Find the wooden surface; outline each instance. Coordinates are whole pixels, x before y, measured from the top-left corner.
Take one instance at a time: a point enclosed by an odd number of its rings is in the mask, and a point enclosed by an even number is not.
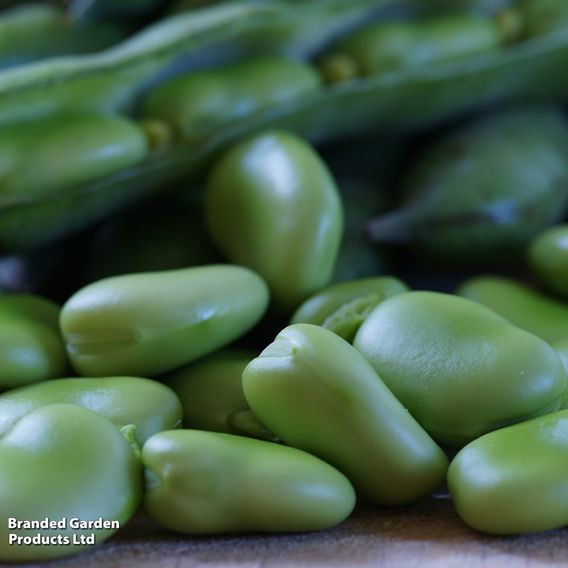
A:
[[[410,508],[388,509],[374,509],[361,506],[348,521],[333,529],[316,533],[285,535],[257,535],[214,537],[190,537],[161,530],[140,513],[120,533],[103,545],[79,556],[55,562],[39,564],[22,564],[18,566],[41,566],[45,568],[127,568],[131,567],[156,568],[214,568],[218,567],[239,568],[358,566],[413,567],[476,568],[523,567],[521,568],[568,566],[568,528],[539,534],[505,538],[484,536],[469,529],[457,518],[448,499],[441,497]]]

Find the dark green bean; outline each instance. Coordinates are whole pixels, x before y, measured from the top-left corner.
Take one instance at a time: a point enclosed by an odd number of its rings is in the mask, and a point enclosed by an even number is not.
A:
[[[322,71],[329,83],[378,74],[383,74],[404,69],[420,68],[429,65],[498,49],[503,43],[501,31],[495,22],[486,17],[464,14],[413,21],[380,22],[365,28],[341,43],[322,63]]]
[[[231,65],[182,76],[164,84],[153,91],[144,103],[144,115],[151,118],[157,118],[171,124],[183,139],[195,142],[200,140],[223,124],[253,114],[263,108],[281,104],[309,94],[318,90],[321,82],[316,70],[302,62],[280,57],[264,57],[245,61]]]
[[[5,206],[31,199],[40,199],[45,196],[123,169],[144,160],[148,153],[147,143],[142,131],[135,123],[121,117],[91,114],[57,116],[2,128],[0,132],[0,177],[1,181],[0,202]]]

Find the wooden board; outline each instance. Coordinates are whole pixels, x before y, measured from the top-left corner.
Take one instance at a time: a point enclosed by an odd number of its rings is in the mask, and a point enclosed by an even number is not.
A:
[[[358,566],[398,568],[438,567],[442,568],[483,568],[518,567],[526,568],[568,566],[568,529],[530,535],[503,538],[481,535],[466,527],[456,515],[448,498],[442,496],[413,507],[392,509],[376,509],[360,506],[351,518],[336,528],[320,532],[288,535],[201,537],[179,535],[159,529],[142,514],[137,515],[120,533],[104,545],[76,557],[45,564],[26,564],[18,566],[41,566],[45,568],[194,568],[347,567]]]

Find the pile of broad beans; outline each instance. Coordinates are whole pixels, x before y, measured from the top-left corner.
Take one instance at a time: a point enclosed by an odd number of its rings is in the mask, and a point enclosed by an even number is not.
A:
[[[141,507],[157,525],[186,534],[313,531],[332,527],[348,518],[358,500],[378,507],[409,506],[447,488],[460,518],[477,531],[506,535],[549,530],[568,525],[568,224],[568,116],[568,4],[563,0],[369,0],[95,1],[58,4],[18,4],[0,14],[0,561],[45,560],[78,553],[111,537]]]

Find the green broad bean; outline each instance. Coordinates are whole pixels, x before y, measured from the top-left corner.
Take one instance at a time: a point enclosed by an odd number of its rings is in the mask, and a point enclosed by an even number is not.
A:
[[[46,380],[64,374],[67,367],[67,361],[63,344],[60,337],[51,329],[44,325],[28,320],[6,319],[0,321],[0,391]]]
[[[360,296],[348,303],[344,305],[328,317],[321,326],[350,342],[351,344],[359,328],[374,309],[382,300],[377,294],[370,293],[370,294]]]
[[[352,341],[359,327],[374,308],[386,298],[409,291],[408,287],[403,282],[396,278],[388,276],[378,276],[380,277],[368,278],[335,284],[324,289],[308,299],[299,306],[292,316],[290,324],[308,323],[322,326],[336,333],[348,341]]]
[[[514,280],[502,277],[486,276],[479,276],[467,280],[458,288],[457,293],[463,297],[483,305],[505,318],[513,324],[534,334],[549,342],[568,338],[568,307],[565,303],[546,296]]]
[[[76,185],[90,181],[143,161],[148,153],[147,142],[140,128],[127,119],[117,116],[88,114],[84,115],[66,115],[51,117],[3,127],[0,134],[0,201],[2,205],[16,204],[24,199],[44,197]]]
[[[10,389],[54,378],[66,374],[68,362],[63,341],[59,329],[58,323],[60,308],[54,303],[38,296],[23,294],[0,296],[0,390]]]
[[[178,370],[168,377],[168,383],[179,397],[183,408],[183,425],[187,428],[242,435],[248,434],[254,437],[274,439],[273,435],[246,411],[250,410],[242,389],[242,373],[246,366],[257,355],[251,351],[230,349],[212,355]]]
[[[51,538],[72,539],[74,534],[78,537],[94,534],[97,543],[101,543],[113,535],[116,529],[75,529],[70,526],[70,519],[117,521],[122,527],[136,510],[141,500],[142,474],[139,460],[125,437],[106,419],[93,412],[73,405],[57,404],[37,409],[24,417],[0,438],[0,505],[3,521],[0,525],[0,562],[47,560],[79,553],[89,547],[85,544],[77,545],[55,544]],[[41,520],[47,518],[53,521],[67,520],[67,528],[28,530],[21,528],[8,529],[7,519],[28,520]],[[28,537],[38,534],[49,542],[36,545],[9,543],[9,533],[18,537]]]
[[[160,119],[173,126],[181,138],[187,141],[196,141],[225,123],[251,115],[264,108],[283,103],[316,91],[320,88],[321,81],[318,73],[308,64],[290,59],[273,56],[242,61],[228,66],[198,72],[175,78],[153,90],[144,102],[143,116]]]
[[[397,506],[417,501],[433,492],[444,480],[448,461],[444,453],[391,393],[366,360],[348,343],[330,331],[311,324],[295,324],[284,329],[272,344],[247,366],[243,374],[243,387],[248,403],[260,420],[287,444],[318,456],[336,467],[348,477],[362,498],[377,505]]]
[[[332,176],[317,154],[307,143],[291,134],[280,131],[270,131],[259,134],[236,145],[214,166],[205,196],[206,222],[213,240],[231,261],[249,267],[263,276],[271,290],[274,305],[278,311],[290,311],[309,295],[328,283],[331,278],[343,230],[343,217],[341,201]]]
[[[38,384],[11,390],[0,395],[0,437],[8,431],[24,416],[44,406],[61,403],[77,405],[97,413],[103,416],[119,427],[130,425],[135,426],[134,436],[141,446],[151,436],[161,431],[176,428],[182,421],[182,408],[176,394],[168,387],[158,382],[143,378],[128,377],[90,378],[69,378],[52,380]]]
[[[568,411],[561,411],[492,432],[472,442],[460,451],[451,463],[448,474],[448,486],[457,512],[466,523],[477,530],[491,534],[506,535],[545,531],[565,526],[568,522],[568,499],[566,493],[566,470],[568,466]]]
[[[380,304],[361,326],[354,340],[354,346],[363,354],[394,394],[433,438],[440,443],[452,447],[460,447],[489,431],[560,409],[568,385],[566,374],[558,355],[545,341],[513,325],[492,311],[471,301],[453,295],[431,292],[408,292],[391,298]]]
[[[410,167],[404,181],[403,203],[400,208],[370,222],[367,229],[375,242],[407,243],[419,253],[448,263],[475,265],[498,263],[522,255],[526,246],[539,231],[560,219],[568,203],[568,123],[561,109],[551,106],[525,106],[492,114],[459,128],[429,146]]]
[[[490,18],[474,15],[461,14],[414,21],[404,21],[378,22],[359,31],[342,42],[322,64],[322,72],[330,83],[378,74],[383,74],[411,68],[418,68],[442,62],[449,61],[484,52],[498,50],[503,42],[498,25]]]
[[[156,522],[169,529],[189,534],[206,534],[244,532],[293,532],[317,530],[333,526],[343,521],[351,512],[355,503],[355,494],[349,481],[337,470],[315,457],[299,450],[264,441],[226,434],[193,430],[158,433],[146,443],[142,452],[142,461],[146,471],[145,512]]]
[[[562,224],[550,228],[538,234],[529,247],[527,251],[527,257],[529,265],[532,271],[544,285],[548,289],[564,297],[568,297],[568,224]]]
[[[88,376],[115,376],[119,375],[150,376],[169,371],[216,350],[236,339],[255,325],[265,312],[269,297],[266,283],[253,272],[243,267],[228,265],[212,265],[203,267],[111,277],[88,285],[73,295],[62,308],[61,327],[69,356],[74,367],[80,374]]]

